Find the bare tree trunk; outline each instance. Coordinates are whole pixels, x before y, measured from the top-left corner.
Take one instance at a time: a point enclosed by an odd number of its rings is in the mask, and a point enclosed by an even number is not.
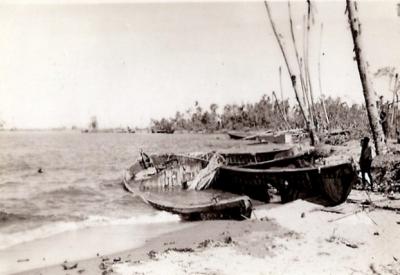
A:
[[[310,75],[309,66],[309,36],[310,30],[311,10],[311,4],[310,0],[307,0],[307,8],[308,6],[307,13],[307,24],[306,31],[305,46],[306,44],[305,51],[305,57],[304,55],[305,63],[305,73],[308,84],[308,88],[311,104],[310,109],[311,113],[310,115],[311,121],[313,124],[316,119],[315,114],[315,108],[313,92],[312,83]]]
[[[275,100],[278,110],[280,113],[287,127],[287,129],[290,129],[290,126],[285,116],[279,103],[276,95],[274,91],[272,93],[275,99]]]
[[[297,102],[298,102],[300,110],[308,129],[310,135],[311,145],[315,145],[319,143],[319,139],[314,127],[313,123],[310,123],[305,113],[304,108],[301,102],[297,85],[296,80],[296,75],[292,73],[294,71],[287,59],[287,54],[285,50],[283,42],[280,38],[277,32],[274,22],[273,22],[269,6],[266,0],[264,2],[270,23],[274,34],[276,38],[279,45],[281,51],[283,55],[286,66],[291,79],[292,86],[294,90]]]
[[[396,90],[396,100],[395,105],[396,103],[395,112],[395,121],[394,123],[395,127],[394,125],[395,129],[395,137],[398,141],[398,143],[400,143],[399,140],[399,138],[397,134],[398,128],[397,130],[398,124],[397,120],[398,112],[398,95]]]
[[[282,105],[284,101],[283,92],[282,77],[281,66],[279,66],[279,73],[280,89],[281,97]],[[284,107],[283,105],[283,112],[287,121],[288,118],[288,115],[285,108]]]
[[[291,36],[293,45],[295,52],[296,59],[298,67],[300,79],[300,82],[303,94],[303,103],[306,104],[307,104],[306,99],[307,89],[305,80],[303,76],[304,75],[302,66],[299,55],[296,41],[294,33],[292,17],[291,12],[291,8],[290,1],[288,1],[288,5],[289,19]]]
[[[394,120],[395,100],[396,92],[396,88],[398,80],[398,74],[395,75],[395,80],[392,92],[393,94],[392,107],[391,126],[393,126]]]
[[[383,154],[387,151],[387,147],[385,143],[385,139],[382,127],[379,120],[379,116],[378,109],[376,105],[376,100],[371,81],[368,74],[367,65],[364,54],[361,48],[362,43],[361,38],[361,24],[357,16],[357,2],[354,0],[346,0],[346,9],[348,16],[348,21],[351,31],[353,41],[354,45],[354,50],[361,82],[367,110],[370,125],[377,155]]]
[[[323,96],[322,82],[321,79],[321,67],[320,63],[321,53],[322,37],[323,29],[323,24],[321,24],[321,28],[320,39],[319,47],[318,64],[318,71],[319,85],[321,101],[322,107],[324,114],[327,126],[328,128],[329,124],[329,119],[327,113]]]
[[[302,69],[303,67],[303,72],[302,72],[305,83],[305,94],[306,96],[310,119],[310,120],[313,125],[313,119],[311,107],[310,94],[310,89],[309,85],[310,83],[308,78],[307,69],[307,47],[308,49],[307,42],[307,23],[306,16],[303,16],[303,57],[301,61]]]
[[[278,34],[270,12],[270,9],[268,4],[267,1],[264,1],[270,23],[274,34],[276,38],[279,45],[281,51],[283,55],[286,66],[291,79],[292,86],[294,90],[296,99],[299,105],[300,110],[303,117],[303,118],[307,124],[308,120],[304,111],[304,108],[302,103],[301,102],[297,86],[296,79],[296,75],[291,72],[293,72],[293,68],[291,68],[291,66],[288,61],[286,52],[285,51],[283,43],[280,38]]]

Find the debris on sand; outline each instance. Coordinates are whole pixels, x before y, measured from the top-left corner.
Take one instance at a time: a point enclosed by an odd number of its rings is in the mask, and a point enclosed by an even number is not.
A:
[[[341,244],[339,243],[346,245],[347,247],[354,248],[358,248],[359,246],[355,243],[349,241],[343,238],[333,235],[330,236],[330,237],[326,239],[327,242],[332,243]]]
[[[18,259],[17,262],[19,263],[23,262],[27,262],[30,260],[27,258],[23,259]]]
[[[191,248],[169,248],[164,251],[165,252],[169,252],[171,251],[184,253],[193,252],[195,251]]]
[[[232,239],[231,236],[228,236],[224,238],[224,242],[225,244],[229,244],[232,243]]]
[[[198,244],[197,248],[207,248],[213,241],[209,239],[207,239],[203,241]]]
[[[108,265],[103,262],[101,262],[99,266],[99,269],[104,270],[106,270],[108,267]]]
[[[65,261],[62,265],[63,269],[65,270],[69,270],[77,268],[78,264],[79,263],[72,264],[71,262],[70,264],[66,262]]]
[[[382,192],[388,193],[393,192],[400,192],[400,154],[389,153],[382,156],[377,156],[374,160],[372,164],[372,171],[374,179],[375,184],[377,184],[377,191]]]
[[[380,274],[376,269],[374,265],[375,264],[370,264],[370,266],[369,267],[373,274]]]
[[[346,242],[345,245],[352,248],[358,248],[358,245],[354,244],[355,243],[350,243]]]
[[[155,259],[157,256],[157,252],[153,250],[150,251],[146,254],[148,255],[150,259]]]

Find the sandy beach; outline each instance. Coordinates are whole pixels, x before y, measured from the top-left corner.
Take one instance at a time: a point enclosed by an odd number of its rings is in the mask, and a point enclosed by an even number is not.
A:
[[[62,233],[32,242],[24,243],[6,250],[0,258],[7,266],[2,265],[3,274],[135,274],[400,274],[400,268],[400,202],[399,198],[390,199],[383,193],[353,190],[345,203],[334,207],[324,207],[311,201],[297,200],[286,204],[274,203],[257,205],[254,209],[251,219],[243,221],[220,220],[216,221],[180,222],[178,216],[168,216],[168,222],[140,226],[118,225],[89,228]],[[335,146],[329,161],[334,162],[357,157],[359,149],[356,141],[351,141],[345,146]]]
[[[0,70],[0,275],[95,275],[120,274],[124,275],[249,274],[277,275],[308,274],[400,274],[400,54],[400,0],[293,1],[267,0],[262,1],[88,0],[0,0],[1,55]]]
[[[347,203],[334,207],[325,207],[301,200],[275,207],[260,206],[254,211],[252,219],[244,221],[211,221],[190,223],[187,227],[169,232],[148,240],[141,246],[122,252],[109,255],[99,255],[87,260],[78,260],[25,272],[21,274],[180,274],[400,274],[400,237],[400,216],[396,210],[400,205],[399,200],[391,204],[391,211],[360,204],[368,194],[363,191],[353,191],[349,198],[360,203]],[[382,202],[382,197],[374,196],[371,201]],[[107,240],[103,243],[107,247]],[[69,270],[64,268],[75,267]]]

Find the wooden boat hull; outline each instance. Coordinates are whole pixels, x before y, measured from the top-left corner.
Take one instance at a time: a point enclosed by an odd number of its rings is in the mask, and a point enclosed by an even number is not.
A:
[[[227,133],[229,137],[230,138],[234,140],[239,140],[244,139],[247,135],[248,137],[248,135],[244,133],[229,132]]]
[[[185,187],[187,182],[192,181],[200,171],[207,166],[209,156],[196,157],[190,156],[171,154],[164,154],[160,155],[151,155],[150,157],[153,162],[154,168],[144,168],[144,165],[138,161],[134,164],[125,172],[124,176],[131,185],[139,185],[143,189],[162,189],[178,187]],[[222,153],[221,155],[225,160],[226,164],[230,166],[264,162],[279,157],[289,156],[293,154],[293,149],[284,149],[282,150],[278,150],[254,153]]]
[[[252,159],[253,163],[236,167],[227,165],[218,168],[215,178],[211,184],[211,188],[225,191],[267,202],[269,201],[269,190],[274,187],[279,193],[282,202],[286,202],[301,198],[304,199],[314,197],[323,199],[325,205],[334,205],[339,204],[345,200],[350,192],[353,184],[357,179],[353,163],[345,163],[329,166],[313,167],[315,159],[312,153],[286,157],[282,157],[272,160],[257,162],[255,161],[271,157],[270,153],[261,153],[261,155],[253,154],[229,155],[225,157],[233,163],[240,163],[245,159]],[[139,194],[145,192],[161,192],[185,189],[189,181],[193,180],[200,171],[207,166],[208,161],[200,158],[176,155],[158,155],[152,157],[155,168],[144,169],[139,162],[134,164],[130,169],[126,170],[123,181],[125,189],[133,193]],[[166,205],[147,198],[147,202],[155,207],[167,207]],[[280,156],[275,152],[272,156]]]
[[[321,199],[327,205],[336,205],[345,201],[351,190],[353,184],[357,179],[354,165],[351,163],[344,163],[336,165],[306,168],[281,168],[259,169],[223,166],[218,171],[217,178],[211,186],[213,188],[220,189],[239,194],[244,194],[254,199],[269,202],[269,196],[268,190],[271,186],[277,189],[281,197],[283,203],[298,199],[304,199],[313,197]]]
[[[291,168],[299,168],[312,167],[315,163],[318,158],[314,153],[314,151],[304,153],[290,156],[284,156],[278,155],[278,157],[271,160],[263,161],[255,163],[250,163],[245,165],[239,166],[243,168],[260,169],[267,169],[280,167]]]
[[[274,150],[262,152],[248,153],[223,153],[221,154],[224,158],[227,165],[230,166],[239,166],[257,163],[263,162],[271,160],[278,158],[286,157],[294,155],[294,151],[293,148],[288,148],[284,149]]]
[[[208,161],[200,158],[185,156],[164,154],[166,155],[158,155],[150,156],[155,166],[146,169],[138,162],[137,162],[124,172],[124,182],[125,188],[129,190],[129,186],[133,188],[139,188],[140,191],[147,190],[160,191],[168,189],[179,188],[184,189],[189,181],[193,180],[198,173],[208,164]]]
[[[180,200],[174,199],[172,198],[166,199],[166,196],[157,196],[148,193],[142,196],[142,199],[147,203],[156,209],[180,215],[181,218],[185,220],[197,220],[220,219],[230,219],[241,220],[250,218],[252,210],[252,205],[250,199],[246,196],[240,196],[234,195],[229,198],[221,199],[209,192],[203,191],[184,191],[176,194],[181,195]],[[199,194],[202,195],[202,200],[198,201],[191,199],[189,195],[196,195],[193,197],[198,197]]]

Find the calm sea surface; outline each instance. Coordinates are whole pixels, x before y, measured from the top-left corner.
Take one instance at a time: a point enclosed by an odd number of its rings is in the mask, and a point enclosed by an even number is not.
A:
[[[218,149],[240,148],[243,142],[230,140],[223,135],[167,134],[119,134],[115,133],[82,134],[74,131],[56,132],[0,132],[0,250],[22,242],[35,240],[66,231],[98,225],[117,224],[153,223],[174,220],[175,216],[153,210],[139,199],[124,191],[121,185],[122,171],[129,166],[138,158],[140,148],[149,153],[178,152],[206,152]],[[43,168],[44,173],[37,173],[38,168]]]

